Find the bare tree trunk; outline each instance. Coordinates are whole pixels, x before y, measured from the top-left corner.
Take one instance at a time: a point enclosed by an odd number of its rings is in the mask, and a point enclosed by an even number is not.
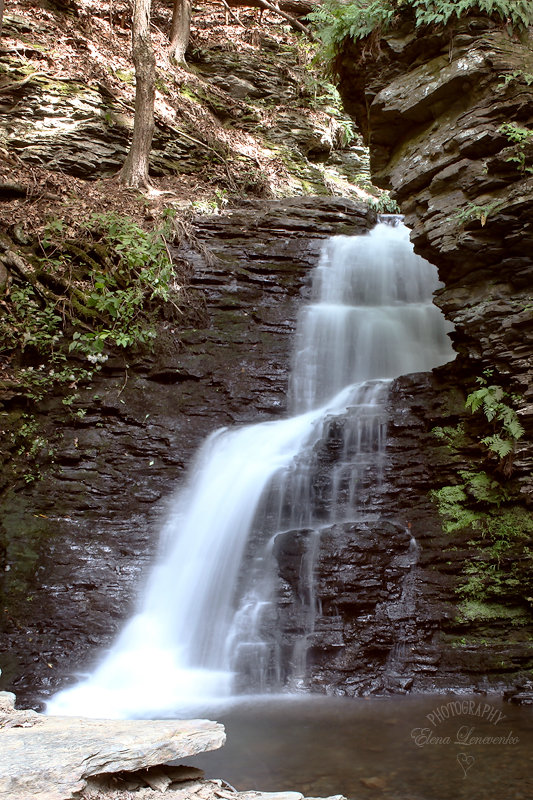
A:
[[[0,39],[2,35],[3,20],[4,10],[4,0],[0,0]]]
[[[170,38],[169,55],[178,63],[185,63],[185,53],[189,40],[191,17],[191,0],[174,0],[173,13],[171,27]]]
[[[123,166],[118,175],[119,182],[127,186],[148,188],[150,184],[148,173],[150,153],[154,129],[155,75],[155,56],[151,45],[150,27],[151,0],[134,0],[132,35],[133,59],[135,67],[136,81],[135,111],[132,144]]]

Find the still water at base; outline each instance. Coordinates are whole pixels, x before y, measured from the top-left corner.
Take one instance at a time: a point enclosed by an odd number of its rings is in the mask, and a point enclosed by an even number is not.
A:
[[[236,705],[202,710],[200,714],[225,723],[228,743],[220,750],[186,761],[205,770],[207,776],[222,778],[239,790],[297,791],[311,797],[343,794],[350,799],[385,798],[400,800],[529,800],[533,797],[533,714],[530,709],[516,707],[482,695],[427,695],[423,697],[356,699],[316,697],[264,697],[243,699]]]

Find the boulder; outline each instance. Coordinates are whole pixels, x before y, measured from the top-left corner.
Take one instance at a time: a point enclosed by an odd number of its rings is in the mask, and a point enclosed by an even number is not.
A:
[[[125,771],[131,772],[221,747],[226,740],[222,724],[205,720],[104,720],[79,718],[47,717],[31,712],[18,712],[14,710],[15,696],[3,691],[0,695],[0,744],[2,755],[0,766],[0,799],[8,800],[67,800],[85,787],[88,779],[94,776]]]

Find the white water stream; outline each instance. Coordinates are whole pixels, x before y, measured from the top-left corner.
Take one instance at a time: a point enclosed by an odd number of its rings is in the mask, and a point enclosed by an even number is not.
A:
[[[320,538],[318,529],[301,563],[307,587],[308,630],[294,642],[293,675],[281,676],[274,644],[266,642],[262,630],[265,613],[272,618],[275,590],[269,558],[278,532],[312,523],[309,458],[330,420],[350,410],[351,423],[345,427],[344,451],[353,460],[347,472],[342,458],[332,478],[333,491],[349,482],[349,502],[331,515],[347,514],[347,505],[364,503],[356,464],[370,457],[378,463],[384,452],[384,401],[390,380],[402,374],[428,370],[455,357],[446,333],[450,329],[431,298],[438,283],[436,269],[413,253],[405,226],[380,223],[368,235],[356,237],[338,236],[327,241],[313,279],[313,301],[303,309],[298,329],[290,391],[292,418],[215,432],[202,446],[191,469],[188,483],[175,499],[163,531],[164,555],[152,570],[135,616],[130,620],[107,655],[93,673],[73,687],[56,694],[46,707],[49,714],[119,717],[171,714],[232,694],[235,670],[248,673],[248,688],[258,691],[298,681],[304,668],[306,637],[312,628],[314,551]],[[265,549],[250,563],[248,582],[240,580],[243,557],[252,528],[258,526],[267,495],[275,498],[277,524],[266,535]]]

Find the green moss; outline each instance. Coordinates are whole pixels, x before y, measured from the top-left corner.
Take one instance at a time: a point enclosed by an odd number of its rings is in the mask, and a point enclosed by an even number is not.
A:
[[[32,601],[43,543],[54,533],[52,523],[45,516],[33,514],[27,498],[14,492],[8,492],[4,499],[0,524],[0,553],[2,557],[4,578],[2,604],[9,602],[10,613],[18,618],[23,618],[26,612],[32,613],[29,605]]]
[[[118,79],[127,84],[131,85],[135,85],[135,74],[133,70],[129,70],[115,69],[114,74]]]
[[[459,607],[460,614],[459,621],[484,621],[507,620],[513,625],[520,626],[529,624],[531,621],[531,617],[525,613],[523,609],[518,607],[511,607],[495,603],[488,603],[472,600],[462,601]]]
[[[183,85],[180,89],[180,93],[181,95],[198,104],[202,104],[200,98],[196,92],[195,92],[187,86]]]

